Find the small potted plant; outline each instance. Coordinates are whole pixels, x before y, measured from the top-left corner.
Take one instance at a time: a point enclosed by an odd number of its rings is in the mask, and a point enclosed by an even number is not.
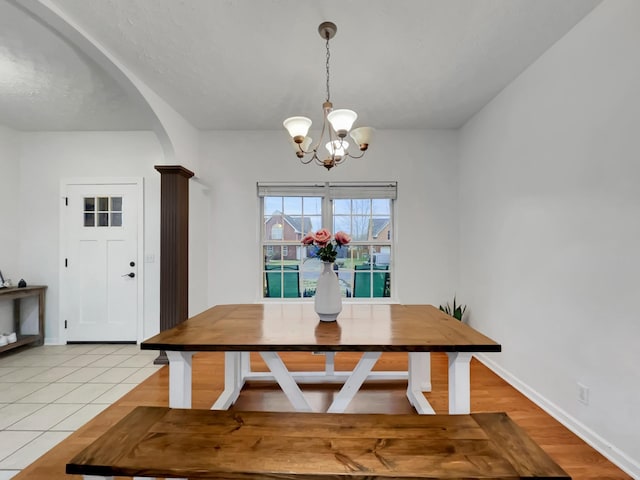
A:
[[[466,305],[460,305],[456,303],[456,297],[454,296],[453,302],[453,306],[450,306],[448,302],[444,306],[442,305],[439,306],[439,309],[445,313],[455,318],[461,322],[464,314],[466,310]]]

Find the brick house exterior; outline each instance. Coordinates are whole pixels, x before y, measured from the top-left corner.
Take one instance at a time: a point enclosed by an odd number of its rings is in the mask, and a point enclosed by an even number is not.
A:
[[[304,225],[302,225],[303,221],[302,216],[296,216],[286,215],[276,210],[265,223],[265,236],[267,241],[300,242],[305,234],[312,231],[312,226],[310,218],[304,217]],[[285,246],[279,247],[273,246],[273,252],[270,256],[270,260],[277,260],[281,259],[288,260],[297,260],[297,246]],[[282,248],[282,254],[278,253]]]

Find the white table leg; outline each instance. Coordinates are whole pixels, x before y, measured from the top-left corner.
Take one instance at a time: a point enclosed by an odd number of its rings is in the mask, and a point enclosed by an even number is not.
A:
[[[306,399],[291,374],[282,361],[277,352],[260,352],[260,354],[288,399],[292,404],[296,411],[311,412],[312,410]]]
[[[449,383],[449,414],[470,414],[470,361],[473,355],[471,352],[447,352],[448,357],[449,373],[448,377]]]
[[[430,352],[408,352],[408,379],[406,395],[410,403],[416,410],[420,414],[435,414],[434,410],[424,396],[422,392],[431,390],[430,379]],[[425,385],[425,381],[429,384]],[[425,389],[426,385],[428,389]]]
[[[343,413],[348,405],[370,373],[373,367],[381,355],[381,352],[364,352],[360,360],[351,374],[337,395],[327,411],[329,413]]]
[[[192,357],[195,352],[165,351],[169,360],[169,404],[170,408],[191,408],[192,382]]]
[[[325,352],[325,375],[328,376],[333,376],[335,373],[335,352]]]
[[[432,387],[431,384],[431,371],[430,352],[409,352],[408,356],[409,366],[408,370],[414,373],[413,378],[409,380],[413,382],[413,387],[423,392],[430,392]]]
[[[243,379],[245,378],[252,373],[250,359],[250,352],[241,352],[240,359],[240,367],[241,375]]]
[[[222,393],[211,407],[212,410],[224,410],[229,408],[237,399],[244,383],[244,379],[242,374],[243,366],[243,355],[249,352],[225,352],[225,387]],[[246,356],[244,357],[245,363],[247,362]]]

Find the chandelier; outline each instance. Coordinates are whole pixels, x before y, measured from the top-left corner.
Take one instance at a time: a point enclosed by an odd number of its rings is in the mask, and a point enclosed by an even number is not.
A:
[[[323,122],[319,141],[312,147],[312,139],[307,134],[313,122],[308,118],[301,116],[295,116],[286,119],[283,124],[291,137],[290,140],[297,156],[303,164],[308,164],[313,161],[317,164],[323,166],[328,170],[344,162],[348,157],[355,158],[361,158],[368,148],[374,129],[370,127],[362,127],[351,130],[354,123],[357,118],[357,113],[347,109],[333,109],[333,105],[330,100],[330,82],[329,67],[330,55],[329,40],[334,37],[337,31],[336,25],[331,22],[324,22],[318,26],[319,35],[326,40],[326,100],[323,104]],[[354,155],[348,151],[349,143],[345,139],[348,133],[359,147],[360,155]],[[323,141],[325,132],[328,132],[328,141],[325,145],[328,155],[325,159],[320,159],[318,150]]]

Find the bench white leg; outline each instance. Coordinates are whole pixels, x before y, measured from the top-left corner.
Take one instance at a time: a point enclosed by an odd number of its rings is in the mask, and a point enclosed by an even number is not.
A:
[[[169,360],[169,406],[172,408],[191,408],[192,380],[192,360],[193,352],[165,351]]]
[[[225,352],[225,389],[210,409],[215,410],[224,410],[229,408],[237,399],[244,383],[243,371],[246,367],[244,364],[248,363],[248,352]]]
[[[470,361],[473,354],[470,352],[447,352],[448,357],[449,371],[448,379],[449,381],[449,414],[470,414]]]
[[[288,399],[292,404],[296,411],[311,412],[311,408],[296,382],[282,361],[277,352],[260,352],[260,354]]]
[[[343,413],[348,405],[360,388],[370,373],[373,367],[381,355],[381,352],[364,352],[360,360],[351,374],[337,395],[327,411],[329,413]]]
[[[424,396],[422,392],[431,390],[430,377],[430,352],[408,352],[408,378],[406,395],[410,403],[416,410],[420,414],[435,414],[435,412]],[[424,385],[426,381],[429,385]]]

